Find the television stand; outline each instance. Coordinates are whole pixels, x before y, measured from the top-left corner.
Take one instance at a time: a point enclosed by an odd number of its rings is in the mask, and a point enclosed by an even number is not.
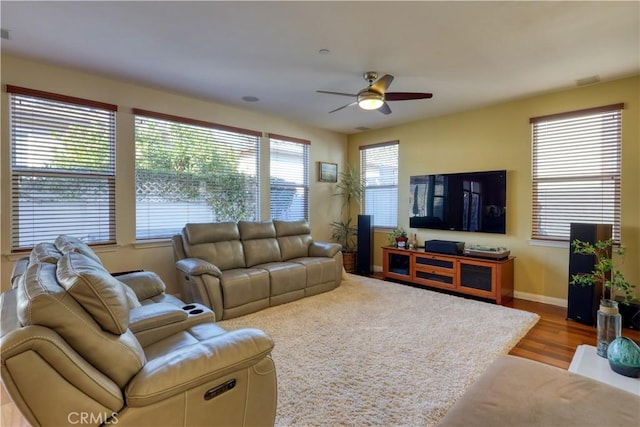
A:
[[[390,279],[422,286],[447,290],[455,293],[469,295],[492,300],[501,305],[513,300],[514,257],[510,257],[500,260],[476,258],[462,255],[448,255],[416,250],[400,249],[388,246],[383,248],[383,276],[385,280]]]

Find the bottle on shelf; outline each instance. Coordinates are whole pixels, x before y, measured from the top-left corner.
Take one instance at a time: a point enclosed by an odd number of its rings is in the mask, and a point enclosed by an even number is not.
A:
[[[413,250],[417,249],[417,241],[416,234],[414,233],[411,238],[409,242],[409,249]]]

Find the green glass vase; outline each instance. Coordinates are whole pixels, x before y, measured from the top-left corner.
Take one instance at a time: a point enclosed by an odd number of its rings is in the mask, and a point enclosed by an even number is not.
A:
[[[617,373],[629,377],[640,378],[640,348],[632,339],[622,336],[620,336],[614,340],[608,345],[607,352],[607,356],[611,369]]]

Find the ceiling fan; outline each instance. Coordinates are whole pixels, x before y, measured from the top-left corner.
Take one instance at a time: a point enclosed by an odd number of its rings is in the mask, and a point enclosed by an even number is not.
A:
[[[355,97],[355,101],[328,112],[332,113],[351,106],[356,105],[365,110],[377,110],[384,114],[389,114],[392,112],[386,101],[399,101],[406,100],[427,99],[433,97],[432,93],[409,92],[385,92],[395,77],[387,73],[378,80],[378,73],[374,71],[368,71],[363,74],[364,79],[369,82],[369,86],[355,94],[319,90],[318,93]]]

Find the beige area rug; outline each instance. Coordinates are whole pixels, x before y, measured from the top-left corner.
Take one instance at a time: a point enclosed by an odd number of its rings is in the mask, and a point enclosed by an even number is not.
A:
[[[384,281],[347,274],[340,287],[332,291],[219,323],[230,330],[246,327],[254,327],[264,330],[275,340],[275,346],[272,355],[276,365],[278,382],[278,406],[276,420],[277,426],[355,426],[372,425],[395,426],[434,426],[453,404],[498,355],[507,353],[537,321],[540,316],[531,313]]]

